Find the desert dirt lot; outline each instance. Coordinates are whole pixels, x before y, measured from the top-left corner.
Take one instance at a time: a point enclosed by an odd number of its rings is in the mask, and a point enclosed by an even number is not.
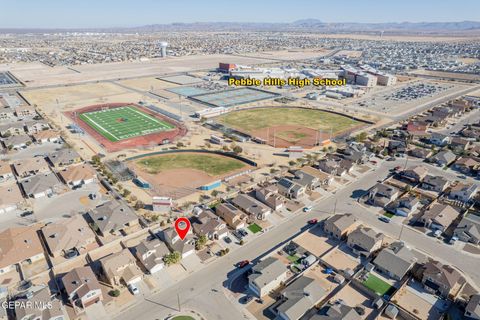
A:
[[[156,195],[168,196],[173,198],[178,199],[198,191],[195,189],[241,171],[247,170],[250,166],[238,160],[218,155],[194,153],[180,153],[178,154],[170,154],[148,157],[128,162],[129,166],[144,179],[148,181]]]
[[[301,234],[301,235],[294,239],[295,243],[303,248],[317,257],[321,257],[335,245],[329,238],[323,235],[321,228],[317,226],[317,227],[309,229],[308,231]]]
[[[174,87],[178,86],[176,84],[158,79],[154,77],[146,77],[144,78],[130,79],[118,81],[115,83],[138,90],[147,91],[154,91],[158,89],[162,89]]]

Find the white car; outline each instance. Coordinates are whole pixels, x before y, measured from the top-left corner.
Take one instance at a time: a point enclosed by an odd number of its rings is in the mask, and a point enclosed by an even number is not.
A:
[[[303,212],[307,212],[311,211],[313,207],[312,206],[308,206],[303,208]]]
[[[134,295],[136,295],[140,293],[139,289],[133,284],[129,284],[128,286],[128,290]]]

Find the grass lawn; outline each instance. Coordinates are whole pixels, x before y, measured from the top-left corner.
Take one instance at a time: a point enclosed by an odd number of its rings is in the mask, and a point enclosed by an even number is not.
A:
[[[182,315],[180,316],[176,316],[170,319],[175,320],[196,320],[193,317],[189,316]]]
[[[371,274],[369,274],[367,279],[363,283],[367,288],[381,296],[386,295],[384,294],[390,295],[392,294],[395,289],[393,289],[395,288],[381,279]]]
[[[290,262],[294,263],[298,263],[297,262],[299,258],[298,256],[294,255],[288,255],[287,258]]]
[[[168,122],[162,121],[148,114],[143,112],[132,106],[127,106],[123,107],[114,108],[83,113],[79,115],[79,118],[86,123],[96,131],[110,141],[114,142],[134,137],[145,135],[152,133],[170,130],[174,128],[174,126]]]
[[[320,129],[324,130],[328,130],[332,129],[332,133],[343,131],[357,126],[360,122],[338,114],[323,111],[298,108],[260,108],[227,113],[218,117],[217,121],[225,125],[229,126],[250,132],[256,130],[274,126],[285,125],[294,125],[308,127],[316,130]]]
[[[254,223],[250,225],[249,224],[248,228],[251,232],[255,234],[261,231],[262,229],[258,224]]]
[[[176,154],[169,154],[145,158],[137,161],[137,164],[146,171],[152,174],[156,174],[160,172],[172,169],[177,169],[188,168],[200,170],[212,176],[215,176],[228,173],[246,166],[246,164],[238,160],[232,158],[214,155],[195,153],[180,153]]]
[[[388,212],[384,213],[384,217],[385,216],[389,218],[393,218],[391,217],[395,216],[395,214]]]

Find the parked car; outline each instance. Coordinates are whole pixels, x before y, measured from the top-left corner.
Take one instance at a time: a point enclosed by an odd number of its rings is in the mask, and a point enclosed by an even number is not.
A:
[[[383,222],[388,223],[391,221],[390,218],[389,218],[385,216],[380,216],[378,219]]]
[[[303,208],[303,212],[310,212],[311,211],[313,207],[311,206],[307,206]]]
[[[29,216],[33,214],[33,211],[24,211],[26,212],[22,212],[20,215],[20,217],[25,217]]]
[[[313,224],[317,224],[318,220],[319,219],[310,219],[312,220],[308,220],[308,224],[315,225]]]
[[[224,241],[228,244],[232,242],[231,238],[227,236],[225,236],[224,239]]]
[[[240,234],[240,232],[236,230],[237,231],[233,231],[232,233],[234,237],[235,236],[238,240],[240,240],[244,237]]]
[[[452,245],[458,240],[458,237],[454,236],[450,238],[449,244],[453,244]]]
[[[243,268],[249,265],[250,261],[248,260],[245,260],[238,262],[237,265],[239,268]]]
[[[242,228],[237,231],[242,235],[240,236],[244,237],[248,235],[248,234],[246,230]]]
[[[139,289],[133,284],[129,284],[128,286],[128,290],[134,295],[136,295],[140,293]]]
[[[246,304],[253,300],[254,297],[250,295],[245,296],[242,300],[242,303],[245,304]]]
[[[433,232],[433,236],[436,238],[440,238],[441,234],[442,236],[442,232],[441,230],[437,230]]]

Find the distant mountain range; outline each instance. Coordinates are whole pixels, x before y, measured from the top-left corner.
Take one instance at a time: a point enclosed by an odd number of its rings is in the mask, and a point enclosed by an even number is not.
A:
[[[59,29],[50,29],[44,28],[34,29],[30,28],[26,29],[0,29],[1,33],[62,32],[138,32],[143,33],[169,31],[279,31],[312,31],[333,33],[364,32],[368,33],[383,31],[387,33],[407,33],[419,31],[423,33],[456,32],[480,31],[480,21],[440,22],[406,22],[372,23],[356,23],[352,22],[338,23],[329,23],[323,22],[317,19],[303,19],[288,23],[267,23],[229,22],[206,22],[184,23],[159,24],[147,25],[135,27],[101,28],[75,29],[71,28]]]

